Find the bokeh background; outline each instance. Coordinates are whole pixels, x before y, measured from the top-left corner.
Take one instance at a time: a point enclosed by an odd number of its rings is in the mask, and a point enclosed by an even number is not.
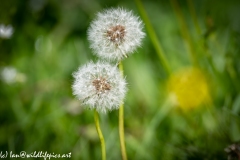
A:
[[[165,160],[217,160],[236,159],[240,158],[240,149],[226,148],[231,145],[237,146],[240,139],[240,18],[240,0],[234,0],[185,0],[157,1],[151,0],[139,2],[144,8],[138,7],[134,1],[88,0],[1,0],[0,11],[0,24],[12,26],[13,30],[12,35],[8,37],[0,36],[0,151],[18,153],[23,150],[29,153],[36,151],[42,151],[63,154],[71,152],[71,159],[96,160],[101,158],[101,151],[99,139],[94,124],[93,111],[82,108],[81,104],[72,94],[71,85],[73,81],[72,73],[80,66],[91,60],[96,61],[97,59],[89,48],[89,43],[87,39],[87,29],[97,12],[107,8],[119,6],[132,11],[135,15],[142,16],[147,14],[144,19],[146,36],[141,47],[132,55],[123,61],[124,73],[128,82],[129,90],[125,100],[125,134],[127,154],[129,159],[144,160],[160,159]],[[106,143],[107,159],[112,160],[121,160],[118,132],[118,110],[105,114],[100,114],[101,126]],[[168,69],[159,55],[164,55]]]

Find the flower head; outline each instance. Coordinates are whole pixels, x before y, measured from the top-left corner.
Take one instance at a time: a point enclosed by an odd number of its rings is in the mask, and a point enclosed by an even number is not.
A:
[[[135,49],[141,45],[142,38],[144,38],[145,34],[142,30],[143,26],[142,21],[137,17],[133,15],[131,11],[127,11],[121,8],[111,8],[113,9],[108,9],[101,12],[97,14],[97,18],[92,22],[88,31],[88,38],[91,43],[90,45],[93,50],[99,57],[111,60],[118,60],[118,61],[122,59],[128,55],[134,52]]]
[[[81,100],[84,104],[89,106],[89,108],[94,109],[94,108],[99,112],[105,112],[109,110],[118,109],[120,104],[122,103],[127,89],[126,84],[124,77],[123,79],[120,72],[119,72],[117,67],[104,62],[98,62],[95,64],[91,62],[79,68],[78,71],[73,74],[74,78],[75,78],[74,82],[72,86],[73,94],[77,96],[79,100]]]
[[[168,87],[170,94],[174,98],[176,105],[177,105],[184,110],[187,110],[192,109],[201,105],[204,104],[208,103],[210,101],[210,97],[209,88],[206,77],[202,71],[196,68],[189,68],[181,71],[171,76],[169,81],[168,82]]]

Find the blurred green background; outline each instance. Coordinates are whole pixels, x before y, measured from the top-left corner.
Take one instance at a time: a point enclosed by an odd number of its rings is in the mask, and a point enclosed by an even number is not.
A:
[[[138,49],[136,53],[123,61],[125,75],[128,82],[129,89],[125,102],[125,134],[127,154],[129,159],[144,160],[160,159],[165,160],[224,160],[228,158],[234,159],[235,155],[231,156],[223,150],[231,144],[240,142],[240,21],[240,0],[206,0],[156,1],[150,0],[141,2],[153,27],[150,31],[145,27],[146,37],[143,41],[142,47]],[[96,61],[97,59],[89,48],[86,31],[90,23],[95,17],[96,13],[106,8],[119,6],[132,11],[136,15],[143,15],[134,1],[86,0],[1,0],[0,11],[0,24],[11,25],[14,31],[10,38],[0,37],[0,151],[18,153],[23,150],[29,153],[36,151],[44,151],[61,154],[72,153],[71,159],[96,160],[101,158],[100,142],[94,124],[93,111],[83,109],[80,103],[72,94],[71,85],[73,81],[72,73],[80,66],[91,60]],[[118,111],[113,111],[107,114],[100,114],[101,126],[106,143],[107,160],[121,160],[118,132]],[[203,74],[205,81],[200,83],[195,76],[185,87],[188,82],[180,83],[179,74],[171,85],[176,88],[175,84],[188,91],[187,93],[175,93],[175,98],[180,96],[187,103],[181,104],[169,103],[169,77],[181,70],[180,77],[185,74],[184,70],[191,67],[198,68]],[[170,76],[166,71],[148,32],[155,32],[171,70]],[[200,95],[198,85],[203,83],[207,86],[208,101],[200,100],[201,104],[191,104],[191,109],[182,109],[192,98],[199,99]]]

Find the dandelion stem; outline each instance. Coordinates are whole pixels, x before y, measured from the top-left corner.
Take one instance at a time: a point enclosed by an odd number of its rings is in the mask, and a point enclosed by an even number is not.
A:
[[[95,109],[94,112],[94,117],[96,128],[100,141],[101,145],[102,159],[102,160],[106,160],[106,151],[104,138],[100,127],[99,120],[99,116],[97,111]]]
[[[143,6],[141,2],[141,0],[135,0],[135,2],[142,17],[146,27],[147,31],[152,42],[154,47],[155,47],[156,51],[163,66],[168,74],[172,73],[171,72],[170,67],[166,58],[160,42],[157,37],[152,25],[151,24],[147,15],[146,11],[145,11]]]
[[[122,158],[123,160],[127,160],[127,157],[125,143],[124,128],[124,106],[125,105],[121,104],[119,110],[119,131],[120,143]],[[123,66],[121,62],[119,64],[119,69],[123,77]]]

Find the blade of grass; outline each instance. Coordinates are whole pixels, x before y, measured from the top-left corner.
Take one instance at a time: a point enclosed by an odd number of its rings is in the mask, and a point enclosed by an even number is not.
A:
[[[180,7],[177,1],[178,0],[170,0],[171,3],[174,11],[175,13],[180,26],[180,30],[183,37],[186,41],[187,46],[189,55],[190,58],[192,63],[195,65],[197,65],[197,61],[196,54],[193,43],[192,39],[189,32],[188,31],[187,25]]]
[[[202,32],[197,19],[196,13],[192,0],[187,0],[188,5],[190,12],[190,14],[193,20],[195,28],[198,34],[201,35],[202,33]]]
[[[140,0],[135,0],[135,2],[141,15],[146,27],[147,31],[152,42],[155,49],[162,64],[168,74],[172,73],[171,72],[171,70],[167,60],[165,56],[165,54],[163,50],[160,42],[157,37],[152,25],[151,24],[148,17],[146,12]]]
[[[151,119],[147,127],[146,126],[145,132],[142,139],[141,145],[146,149],[150,149],[151,145],[151,142],[155,141],[153,140],[155,136],[156,130],[159,125],[169,114],[174,107],[171,103],[172,100],[170,98],[172,97],[170,97],[165,100],[165,101],[159,108],[156,112],[155,114]],[[141,154],[137,154],[135,159],[140,159]],[[140,150],[137,152],[141,152],[141,150]],[[137,149],[142,149],[140,148],[139,148]]]

